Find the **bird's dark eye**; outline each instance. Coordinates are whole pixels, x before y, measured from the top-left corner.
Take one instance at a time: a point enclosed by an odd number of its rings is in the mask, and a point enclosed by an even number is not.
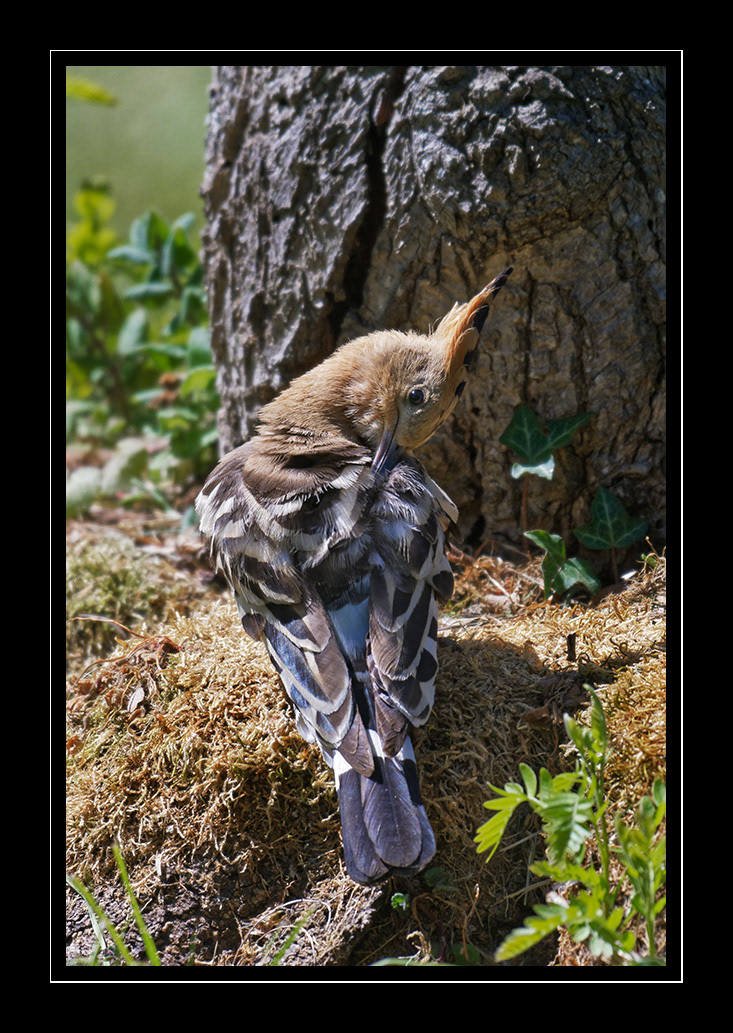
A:
[[[417,407],[423,404],[425,400],[425,391],[421,388],[412,388],[409,392],[407,397],[410,404]]]

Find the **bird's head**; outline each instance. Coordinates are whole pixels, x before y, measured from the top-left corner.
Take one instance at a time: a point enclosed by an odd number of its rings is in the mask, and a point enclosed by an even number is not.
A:
[[[411,450],[426,442],[453,410],[464,389],[468,373],[493,296],[501,289],[512,270],[510,266],[466,304],[454,306],[430,335],[394,332],[378,332],[344,347],[355,351],[347,357],[352,372],[346,387],[349,419],[362,437],[375,449],[373,469],[379,472],[399,447]]]
[[[285,441],[289,450],[311,447],[314,440],[326,442],[335,437],[367,445],[373,453],[372,468],[376,473],[388,464],[398,448],[412,450],[427,441],[452,411],[463,391],[472,359],[494,295],[502,288],[512,270],[509,266],[469,302],[455,306],[429,335],[381,330],[343,345],[320,365],[295,380],[282,394],[260,412],[260,421],[265,433],[274,433],[278,441]]]

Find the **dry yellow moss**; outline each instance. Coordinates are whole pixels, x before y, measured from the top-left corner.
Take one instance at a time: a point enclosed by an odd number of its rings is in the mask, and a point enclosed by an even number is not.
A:
[[[388,953],[440,950],[440,940],[472,942],[487,960],[516,917],[532,879],[527,870],[539,850],[534,816],[518,814],[506,842],[488,866],[475,850],[474,831],[487,818],[483,803],[491,794],[488,785],[517,779],[519,762],[556,771],[563,763],[561,713],[569,688],[598,670],[614,680],[601,689],[614,747],[608,778],[618,807],[636,801],[665,770],[663,558],[654,570],[645,570],[622,596],[609,597],[594,608],[537,605],[513,617],[454,617],[443,622],[435,711],[427,727],[415,737],[423,791],[439,845],[436,863],[447,872],[453,892],[413,896],[413,913],[395,943],[391,912],[375,921],[371,910],[381,891],[356,887],[346,877],[342,862],[337,803],[330,774],[317,752],[297,736],[283,692],[262,647],[247,639],[231,602],[219,602],[159,627],[135,629],[143,638],[119,643],[108,658],[68,685],[67,863],[69,872],[100,886],[114,878],[110,845],[118,840],[140,898],[163,901],[173,882],[208,887],[227,921],[228,949],[198,949],[198,964],[252,964],[261,959],[279,922],[292,923],[310,909],[309,925],[284,963],[331,965],[345,942],[372,925],[358,957],[368,960]],[[567,635],[576,633],[577,662],[567,660]],[[161,635],[177,648],[163,648]]]

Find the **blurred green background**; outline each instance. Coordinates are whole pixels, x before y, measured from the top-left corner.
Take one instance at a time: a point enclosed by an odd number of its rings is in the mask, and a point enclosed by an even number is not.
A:
[[[109,91],[118,100],[114,107],[67,98],[66,107],[66,198],[67,222],[74,220],[73,196],[85,179],[100,176],[109,182],[117,206],[111,224],[124,239],[127,235],[131,222],[144,211],[154,207],[169,221],[188,211],[195,212],[197,230],[203,223],[199,193],[204,168],[205,122],[208,103],[207,90],[212,78],[210,66],[69,66],[66,74],[87,79]]]
[[[106,66],[67,66],[66,267],[66,376],[67,516],[83,516],[97,506],[131,509],[152,507],[180,515],[184,523],[194,521],[191,503],[200,482],[216,460],[216,374],[212,362],[199,242],[203,219],[200,192],[204,169],[206,120],[210,66]]]

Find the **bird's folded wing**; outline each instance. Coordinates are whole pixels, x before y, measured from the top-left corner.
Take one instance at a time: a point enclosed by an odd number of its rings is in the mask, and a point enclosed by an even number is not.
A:
[[[247,444],[226,456],[209,478],[197,502],[202,534],[209,540],[214,561],[232,587],[245,630],[255,638],[263,638],[295,709],[300,735],[319,744],[327,760],[337,748],[360,773],[370,774],[373,769],[372,752],[354,700],[351,670],[343,654],[324,602],[302,571],[321,562],[330,550],[351,541],[362,514],[359,487],[364,462],[340,463],[327,470],[296,457],[292,468],[271,461]],[[354,579],[346,561],[334,572],[334,578]]]
[[[453,588],[453,575],[445,553],[443,523],[450,514],[442,505],[452,506],[449,499],[436,497],[430,489],[433,483],[416,460],[405,456],[392,471],[380,495],[375,511],[375,542],[379,560],[371,574],[369,637],[367,661],[375,691],[375,717],[385,753],[392,756],[400,748],[407,732],[407,722],[414,725],[424,724],[432,710],[436,670],[438,601],[449,598]]]

